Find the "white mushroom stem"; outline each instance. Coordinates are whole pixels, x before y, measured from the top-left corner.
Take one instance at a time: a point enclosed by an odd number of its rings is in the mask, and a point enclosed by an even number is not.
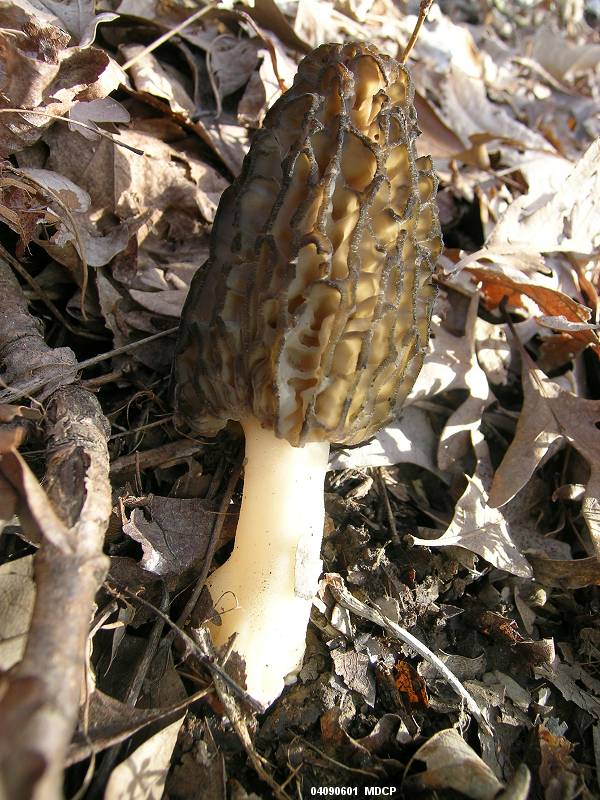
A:
[[[322,566],[320,555],[324,521],[323,487],[329,452],[329,443],[311,443],[301,447],[293,447],[285,440],[277,438],[272,431],[264,429],[256,419],[242,422],[246,439],[246,457],[243,496],[233,552],[228,560],[211,575],[207,582],[214,605],[221,616],[221,625],[209,624],[214,643],[221,647],[236,633],[233,649],[245,662],[247,691],[266,708],[282,693],[285,683],[295,680],[302,663],[310,611]]]

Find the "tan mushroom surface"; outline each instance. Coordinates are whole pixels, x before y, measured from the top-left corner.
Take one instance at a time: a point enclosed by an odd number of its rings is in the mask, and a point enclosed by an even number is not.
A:
[[[430,157],[416,158],[415,141],[418,131],[408,70],[367,43],[322,45],[301,61],[294,84],[268,112],[263,127],[255,135],[240,176],[222,196],[214,224],[209,261],[195,275],[182,316],[175,367],[177,414],[197,433],[214,436],[229,420],[240,420],[245,431],[247,460],[243,503],[232,557],[209,578],[209,588],[223,624],[210,626],[216,644],[224,644],[235,634],[234,650],[243,662],[249,692],[267,706],[301,665],[307,623],[320,565],[319,554],[323,523],[323,483],[330,443],[356,444],[369,438],[396,415],[419,373],[427,346],[434,291],[431,276],[442,245],[435,198],[437,184]],[[292,626],[301,628],[293,644],[285,644]]]

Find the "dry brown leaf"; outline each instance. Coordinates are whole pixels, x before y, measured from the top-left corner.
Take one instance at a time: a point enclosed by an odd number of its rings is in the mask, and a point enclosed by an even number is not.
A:
[[[502,789],[502,785],[493,772],[454,729],[440,730],[418,749],[412,759],[425,762],[427,766],[426,771],[411,775],[403,781],[403,790],[410,796],[414,791],[425,790],[431,791],[449,789],[454,790],[474,800],[493,800]]]
[[[16,510],[25,533],[30,541],[38,543],[45,539],[65,554],[72,554],[74,546],[71,535],[54,510],[48,497],[35,476],[19,452],[15,450],[2,453],[0,460],[0,475],[14,490],[18,498]]]
[[[415,91],[415,106],[422,134],[417,140],[416,144],[419,156],[429,154],[436,160],[452,158],[465,149],[461,139],[443,122],[441,117],[424,96]]]
[[[238,106],[237,112],[239,121],[251,127],[257,127],[261,124],[265,113],[278,98],[281,94],[280,78],[288,88],[292,85],[296,69],[296,63],[287,55],[280,42],[271,37],[271,43],[275,50],[277,65],[277,75],[275,72],[270,52],[265,48],[261,48],[257,53],[260,63],[258,70],[253,72]]]
[[[507,521],[502,513],[491,506],[488,499],[489,479],[491,468],[487,446],[480,431],[471,431],[477,461],[475,473],[471,476],[467,476],[467,487],[457,503],[451,523],[442,536],[436,539],[425,539],[411,537],[414,544],[429,547],[459,546],[477,554],[498,568],[520,577],[531,577],[532,571],[528,562],[522,555],[512,540]]]
[[[488,380],[492,384],[506,385],[508,378],[508,371],[511,359],[511,350],[507,338],[506,326],[490,323],[478,317],[475,324],[475,334],[477,358],[479,364],[484,371]]]
[[[0,30],[0,59],[6,66],[0,79],[1,100],[0,108],[22,108],[45,112],[48,116],[40,114],[0,114],[0,156],[6,157],[37,141],[43,131],[51,125],[53,116],[66,114],[75,101],[88,101],[105,97],[125,79],[124,73],[106,52],[97,48],[69,47],[69,34],[48,22],[48,15],[43,15],[25,0],[20,0],[21,7],[9,6],[0,11],[0,25],[11,30]]]
[[[82,47],[88,47],[94,40],[97,26],[101,23],[116,19],[118,15],[110,12],[106,12],[98,15],[95,14],[95,0],[79,0],[75,3],[71,2],[64,3],[59,0],[12,0],[15,4],[29,11],[33,10],[37,15],[42,15],[44,19],[61,28],[72,35],[75,43]]]
[[[187,239],[203,220],[212,220],[218,199],[228,184],[213,168],[192,155],[180,151],[156,137],[130,130],[124,131],[121,138],[126,143],[144,152],[142,156],[103,140],[92,144],[62,129],[54,129],[46,137],[50,150],[47,166],[78,183],[90,194],[93,210],[109,211],[124,220],[141,217],[149,211],[153,211],[152,227],[156,231],[181,219],[181,239]]]
[[[94,753],[100,752],[110,746],[123,741],[148,725],[163,720],[168,712],[164,709],[131,707],[104,693],[96,687],[89,697],[89,714],[90,720],[88,729],[85,733],[81,731],[76,732],[67,755],[66,762],[68,766],[89,757]]]
[[[167,101],[172,111],[190,117],[196,112],[196,105],[188,93],[180,76],[167,65],[162,65],[153,54],[147,53],[140,57],[145,48],[141,45],[124,45],[121,49],[126,60],[136,59],[130,68],[130,72],[136,89]]]
[[[472,28],[452,21],[450,15],[443,14],[435,4],[428,14],[427,23],[421,30],[414,51],[417,58],[414,66],[415,72],[419,72],[419,60],[425,62],[430,72],[444,74],[453,63],[467,75],[473,78],[483,79],[485,75],[485,64],[484,55],[473,37]],[[401,23],[406,39],[412,33],[417,17],[413,14],[404,16]]]
[[[488,497],[478,476],[467,476],[467,488],[457,503],[451,524],[443,535],[436,539],[430,539],[411,537],[413,544],[428,547],[461,547],[477,554],[496,567],[519,577],[531,577],[532,571],[527,561],[520,553],[511,539],[507,523],[501,513],[488,505]]]
[[[543,557],[535,553],[529,553],[528,559],[533,568],[535,577],[538,582],[548,586],[571,590],[591,586],[600,586],[600,559],[595,556],[573,560],[555,560]]]
[[[340,676],[349,689],[359,693],[364,699],[367,704],[373,707],[375,702],[375,678],[368,654],[364,652],[359,652],[354,648],[345,649],[340,647],[330,652],[336,674]]]
[[[569,348],[565,348],[564,355],[572,357],[589,345],[600,355],[600,339],[597,332],[597,326],[587,324],[591,314],[589,309],[574,300],[563,292],[536,283],[517,280],[498,269],[467,266],[463,268],[476,280],[482,283],[481,289],[488,309],[496,308],[506,297],[508,305],[516,308],[524,307],[523,296],[527,297],[534,301],[542,313],[539,319],[540,324],[563,332],[563,341],[569,343]],[[482,251],[481,258],[485,258],[486,251]]]
[[[470,298],[465,320],[463,337],[456,337],[442,326],[432,328],[432,336],[424,365],[408,398],[409,402],[425,397],[431,397],[444,390],[463,388],[468,389],[469,395],[447,420],[439,440],[437,459],[438,466],[442,471],[451,470],[469,449],[471,432],[478,430],[484,410],[494,399],[485,374],[477,361],[475,345],[475,325],[477,317],[478,296],[475,292]]]
[[[21,246],[26,247],[34,237],[37,226],[46,219],[46,210],[43,205],[41,206],[34,187],[26,181],[13,174],[7,174],[0,166],[0,220],[20,236]]]
[[[415,406],[407,406],[402,412],[398,421],[386,427],[367,443],[358,447],[335,449],[332,453],[329,469],[361,469],[367,467],[389,466],[404,463],[410,463],[425,468],[447,482],[448,478],[437,468],[436,459],[438,438],[425,411]]]
[[[87,127],[69,124],[69,129],[76,131],[89,140],[95,141],[99,138],[98,127],[97,123],[130,123],[130,113],[118,102],[109,96],[99,99],[87,101],[76,101],[71,107],[68,114],[69,118],[77,122],[85,123]]]
[[[526,484],[536,469],[565,444],[571,444],[588,462],[591,470],[583,502],[583,514],[589,527],[596,550],[600,553],[600,433],[596,424],[600,419],[600,402],[578,397],[547,377],[536,367],[527,354],[523,353],[522,379],[524,395],[524,401],[514,438],[494,476],[489,501],[491,506],[498,508],[504,505]]]
[[[141,306],[145,309],[154,313],[179,319],[187,296],[189,286],[181,289],[167,289],[160,292],[152,292],[130,289],[130,296]]]
[[[132,313],[139,312],[140,307],[155,317],[159,315],[165,317],[179,318],[187,295],[190,283],[196,271],[204,262],[208,256],[208,244],[207,237],[188,241],[186,250],[181,255],[194,260],[182,262],[177,257],[180,253],[164,252],[153,247],[152,237],[146,239],[139,251],[135,272],[121,272],[118,264],[113,264],[112,277],[128,288],[130,297],[135,301],[135,309],[125,302],[121,302],[121,321],[131,328],[159,332],[160,324],[140,327],[138,317],[133,318]]]
[[[335,8],[356,21],[362,23],[366,22],[368,13],[370,12],[374,4],[374,0],[334,0],[334,4]]]
[[[572,664],[561,660],[556,656],[548,663],[536,667],[536,674],[542,676],[558,690],[566,701],[574,703],[597,720],[600,720],[600,681],[592,676],[584,667],[576,663]]]
[[[219,518],[215,505],[207,500],[169,498],[152,495],[141,507],[133,508],[129,521],[123,525],[123,532],[141,544],[143,552],[141,566],[148,572],[159,575],[180,574],[194,565],[200,564],[209,546],[214,526]],[[222,545],[232,537],[237,518],[233,511],[226,520],[218,546]]]
[[[172,755],[183,721],[183,716],[151,737],[134,751],[112,771],[106,787],[103,800],[161,800],[164,795],[164,787]]]
[[[538,61],[544,69],[557,79],[568,84],[573,82],[576,76],[580,74],[593,71],[600,63],[600,44],[573,44],[561,33],[552,29],[549,24],[540,27],[537,31],[533,41],[532,57]]]
[[[244,126],[213,120],[206,120],[204,126],[210,138],[211,144],[217,154],[233,175],[237,176],[240,172],[244,158],[249,148],[248,129]]]
[[[27,634],[35,596],[35,586],[33,576],[33,556],[29,556],[14,561],[10,561],[0,566],[0,670],[7,671],[21,660],[25,646]]]
[[[82,262],[95,267],[104,265],[125,248],[129,239],[127,226],[113,226],[102,235],[87,214],[90,204],[89,194],[65,176],[50,170],[34,168],[23,168],[19,170],[13,170],[0,181],[4,184],[2,195],[4,202],[0,207],[0,217],[21,236],[23,246],[33,241],[48,252],[58,261],[71,269],[82,284],[83,278],[79,275]],[[46,226],[51,226],[51,236]]]
[[[434,316],[432,323],[432,334],[425,359],[424,365],[409,396],[409,402],[416,402],[422,399],[430,398],[439,393],[452,389],[468,388],[466,375],[472,364],[474,343],[466,323],[464,335],[458,336],[448,330],[438,316]],[[475,311],[471,308],[470,314],[476,316],[477,295],[475,294],[470,297]]]
[[[223,34],[216,37],[208,51],[207,68],[211,77],[211,83],[218,93],[221,100],[239,89],[246,84],[258,64],[258,51],[260,47],[259,40],[242,39],[229,34]]]
[[[100,267],[106,265],[119,253],[125,249],[129,240],[129,230],[126,224],[112,226],[104,235],[100,234],[97,228],[85,214],[73,214],[73,224],[65,224],[65,220],[61,219],[61,225],[50,239],[39,238],[34,241],[57,261],[70,269],[80,285],[82,281],[81,272],[82,259],[85,259],[86,264],[92,267]]]
[[[88,210],[90,205],[90,196],[72,181],[56,172],[44,169],[21,168],[14,174],[29,178],[33,185],[31,189],[37,189],[46,194],[46,199],[51,205],[56,198],[72,212],[83,212]],[[55,213],[60,216],[60,206]]]
[[[42,103],[45,91],[56,77],[60,68],[59,54],[68,42],[68,35],[56,28],[44,28],[34,22],[31,17],[14,9],[10,9],[11,14],[0,14],[0,21],[4,27],[20,30],[24,24],[30,25],[28,34],[19,34],[15,36],[7,31],[0,31],[0,59],[5,66],[1,82],[2,99],[0,107],[35,108]],[[0,156],[6,157],[37,140],[42,129],[48,126],[48,120],[41,116],[32,115],[28,118],[16,115],[1,114],[0,119]]]
[[[362,26],[344,14],[336,11],[332,0],[298,0],[294,24],[294,31],[304,40],[308,41],[313,48],[325,42],[340,41],[349,38],[361,38]]]
[[[263,28],[274,33],[283,44],[295,51],[305,54],[309,52],[312,48],[310,44],[299,36],[290,24],[279,7],[275,0],[254,0],[250,3],[246,2],[247,7],[245,12]]]
[[[553,195],[541,195],[537,192],[523,195],[512,202],[485,244],[491,249],[499,249],[508,244],[525,252],[541,252],[570,251],[583,254],[595,254],[600,247],[600,139],[596,139],[572,167],[569,175],[562,181],[559,189]]]
[[[438,83],[437,90],[440,94],[441,116],[445,123],[461,140],[465,149],[469,150],[472,145],[472,137],[481,134],[485,134],[495,140],[504,140],[528,149],[537,150],[551,150],[550,145],[542,136],[516,120],[501,106],[490,102],[487,96],[485,86],[481,79],[468,75],[453,61],[448,71]],[[431,75],[432,82],[440,76]]]
[[[557,560],[569,560],[573,557],[570,543],[548,534],[541,511],[549,507],[550,499],[550,493],[546,482],[540,477],[534,475],[513,499],[502,508],[502,512],[508,524],[511,538],[521,553],[526,554],[529,562],[531,552],[537,556]]]

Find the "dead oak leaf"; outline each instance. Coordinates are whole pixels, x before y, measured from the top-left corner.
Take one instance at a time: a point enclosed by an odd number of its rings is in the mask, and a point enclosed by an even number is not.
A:
[[[129,518],[123,525],[124,533],[142,546],[143,554],[141,565],[147,572],[159,575],[179,574],[202,561],[208,551],[215,524],[219,517],[211,502],[195,498],[189,499],[171,498],[154,495],[149,498],[141,500],[138,507],[134,507]],[[236,518],[233,512],[226,520],[221,532],[220,545],[231,537]]]
[[[536,469],[565,444],[571,444],[589,463],[591,471],[583,501],[583,514],[589,527],[596,550],[600,552],[600,431],[595,425],[600,419],[600,402],[579,397],[564,389],[538,369],[527,355],[523,353],[522,381],[524,394],[524,402],[517,426],[515,436],[503,460],[494,476],[489,501],[491,507],[498,508],[510,501],[528,481]]]
[[[585,323],[590,319],[590,310],[558,290],[537,283],[518,280],[511,277],[503,270],[492,267],[488,268],[481,266],[465,266],[465,268],[475,280],[482,282],[482,292],[488,308],[496,308],[506,296],[511,306],[523,307],[522,294],[533,300],[547,316],[561,316],[571,321]],[[479,252],[481,258],[486,258],[486,249]],[[490,250],[490,256],[494,255]]]
[[[524,307],[523,296],[533,300],[542,312],[538,322],[544,327],[561,331],[563,338],[568,337],[570,346],[564,355],[574,355],[590,345],[600,356],[600,341],[595,326],[588,324],[591,313],[589,309],[559,290],[531,282],[516,280],[498,269],[479,266],[465,266],[465,270],[476,280],[482,283],[481,289],[487,308],[496,308],[505,297],[509,305],[515,307]],[[484,250],[481,257],[485,257]]]
[[[536,580],[545,586],[558,587],[564,590],[571,590],[589,586],[600,586],[600,559],[596,556],[572,560],[558,560],[550,559],[538,553],[530,553],[528,558],[533,567]]]
[[[477,361],[475,334],[479,296],[476,292],[471,295],[464,324],[463,336],[456,336],[443,325],[433,325],[429,349],[422,369],[408,398],[408,402],[414,402],[422,398],[429,399],[440,392],[452,389],[466,388],[469,392],[468,396],[448,418],[441,435],[437,454],[438,466],[441,470],[450,470],[469,448],[471,432],[479,430],[484,409],[495,399],[485,373]]]
[[[163,66],[155,56],[150,53],[144,53],[144,46],[137,44],[122,46],[122,52],[125,59],[133,62],[130,68],[131,74],[136,90],[166,100],[174,113],[181,114],[188,118],[194,115],[197,106],[184,87],[182,78],[166,65]]]
[[[454,729],[445,729],[434,734],[414,755],[412,759],[424,762],[427,766],[425,771],[410,775],[403,780],[403,788],[407,797],[420,790],[452,789],[474,800],[491,800],[499,794],[502,785],[493,772]]]
[[[66,114],[76,101],[90,101],[108,96],[125,78],[123,71],[107,53],[99,48],[69,46],[70,35],[50,21],[55,17],[44,14],[24,0],[20,0],[21,8],[9,3],[7,8],[0,8],[0,62],[4,67],[0,76],[0,108],[4,110],[0,118],[0,156],[7,157],[34,143],[52,123],[53,117]],[[22,113],[8,113],[8,109],[23,109]],[[27,108],[35,112],[27,114]]]
[[[15,509],[27,538],[31,541],[39,544],[44,539],[50,543],[65,554],[71,554],[74,550],[74,542],[72,536],[55,511],[48,496],[19,452],[14,448],[0,455],[0,481],[3,497],[9,488],[13,490],[17,498]]]
[[[95,0],[78,0],[78,2],[64,2],[64,0],[14,0],[16,5],[35,15],[39,15],[44,19],[56,26],[71,34],[76,43],[81,47],[89,46],[93,42],[98,24],[116,19],[118,15],[109,11],[95,15]]]
[[[508,522],[503,513],[491,506],[488,498],[491,470],[491,465],[488,448],[482,433],[478,430],[471,430],[470,435],[476,458],[476,468],[473,476],[465,475],[467,482],[466,488],[456,505],[453,517],[448,527],[441,537],[432,540],[423,538],[411,537],[412,544],[430,547],[440,547],[457,546],[475,553],[498,568],[520,577],[531,577],[533,570],[512,539]]]
[[[457,503],[452,521],[443,535],[437,539],[431,540],[411,536],[412,544],[430,547],[439,547],[458,546],[475,553],[498,568],[520,577],[531,577],[532,571],[527,561],[521,554],[511,539],[507,521],[499,510],[491,507],[480,477],[476,475],[467,476],[467,487]]]
[[[574,252],[593,255],[600,245],[600,139],[596,139],[580,158],[555,193],[540,196],[536,193],[526,193],[512,202],[494,229],[486,244],[492,249],[508,245],[520,246],[524,252]]]

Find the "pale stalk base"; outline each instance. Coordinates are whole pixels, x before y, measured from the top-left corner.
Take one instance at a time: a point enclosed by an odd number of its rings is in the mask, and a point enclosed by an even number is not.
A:
[[[209,624],[213,640],[217,646],[225,645],[233,634],[237,634],[233,649],[245,662],[248,693],[266,708],[280,695],[286,682],[294,679],[301,667],[311,606],[321,569],[320,552],[324,521],[323,483],[328,461],[329,443],[313,443],[297,449],[262,427],[255,419],[243,422],[246,439],[246,459],[243,496],[234,549],[229,559],[211,575],[207,582],[213,602],[222,619],[222,625]]]

